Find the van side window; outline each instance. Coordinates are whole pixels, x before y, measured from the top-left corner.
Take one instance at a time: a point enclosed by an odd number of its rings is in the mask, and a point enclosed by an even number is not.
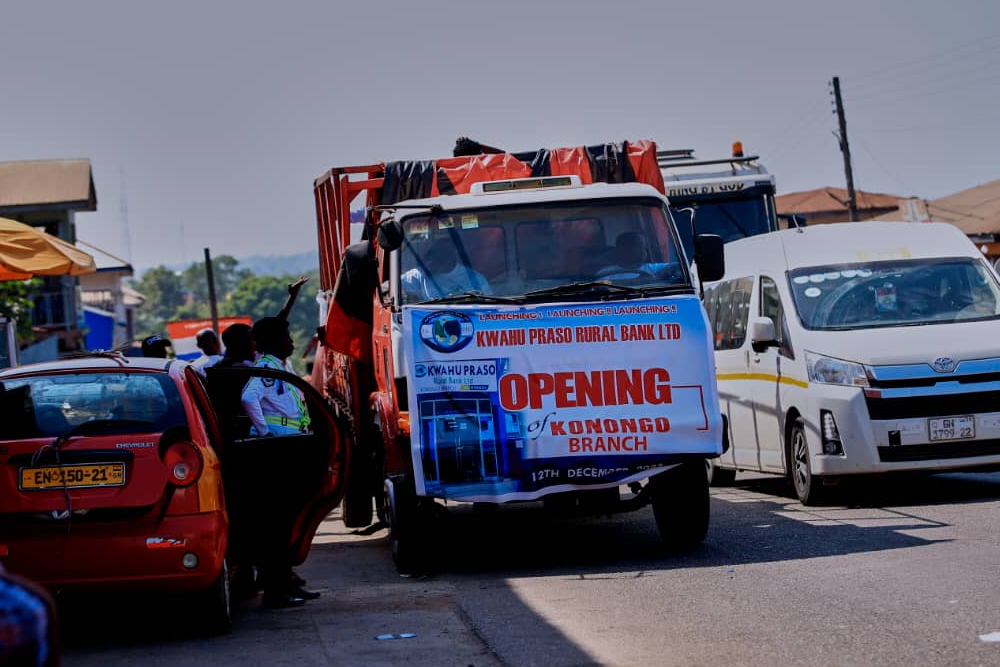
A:
[[[714,346],[716,350],[728,350],[741,348],[744,343],[749,315],[749,304],[753,281],[750,276],[721,282],[705,291],[704,302],[707,315],[713,329]]]
[[[776,339],[780,344],[777,350],[787,356],[792,356],[784,311],[779,292],[773,279],[766,276],[760,276],[760,315],[771,319],[774,325]]]

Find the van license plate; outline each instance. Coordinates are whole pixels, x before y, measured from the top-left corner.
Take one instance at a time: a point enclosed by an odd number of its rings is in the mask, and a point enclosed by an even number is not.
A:
[[[937,441],[970,439],[975,437],[975,420],[974,416],[955,416],[928,420],[929,424],[929,436],[931,441]]]
[[[125,463],[96,463],[94,464],[35,467],[20,467],[19,489],[24,490],[39,490],[64,488],[106,487],[121,486],[125,485]]]

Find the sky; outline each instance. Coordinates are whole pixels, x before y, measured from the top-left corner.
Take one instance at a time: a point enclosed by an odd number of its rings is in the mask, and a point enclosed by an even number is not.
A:
[[[493,1],[210,1],[4,0],[0,7],[0,161],[89,157],[99,202],[97,211],[77,214],[77,237],[129,260],[139,269],[201,260],[206,246],[215,255],[295,254],[316,248],[312,181],[330,167],[449,156],[458,135],[515,151],[651,138],[662,148],[693,148],[699,157],[726,157],[737,139],[776,176],[779,194],[845,184],[829,80],[840,77],[857,189],[933,199],[1000,178],[1000,1],[922,0],[735,0]]]

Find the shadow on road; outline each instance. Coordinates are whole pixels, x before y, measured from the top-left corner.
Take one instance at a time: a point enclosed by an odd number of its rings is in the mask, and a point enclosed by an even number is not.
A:
[[[366,537],[344,527],[336,516],[323,523],[303,571],[312,585],[324,589],[324,597],[300,610],[278,613],[259,612],[257,599],[237,609],[233,634],[224,637],[199,638],[189,625],[190,608],[184,600],[150,596],[119,598],[91,595],[67,599],[62,621],[68,665],[143,664],[152,653],[173,664],[236,665],[269,664],[266,658],[326,641],[328,659],[309,664],[366,665],[390,648],[372,640],[378,632],[416,630],[421,622],[432,625],[467,614],[496,619],[497,626],[477,630],[479,638],[514,665],[594,665],[594,658],[524,603],[508,578],[563,576],[583,581],[621,576],[654,576],[658,570],[729,568],[744,564],[816,558],[917,547],[948,539],[948,524],[931,518],[933,505],[981,503],[1000,499],[1000,474],[898,478],[849,490],[842,504],[807,509],[791,497],[780,479],[767,477],[741,478],[734,487],[712,489],[712,523],[703,547],[687,554],[666,552],[649,508],[612,517],[565,518],[546,513],[538,503],[504,506],[491,513],[476,512],[471,505],[452,504],[436,539],[437,570],[426,578],[401,578],[393,571],[384,529]],[[514,618],[522,635],[508,637],[504,625]],[[476,665],[500,665],[496,656],[486,653]],[[432,643],[434,628],[422,627],[419,636]],[[454,630],[442,629],[442,641],[454,641]],[[411,639],[410,652],[422,646]],[[412,660],[408,664],[437,664]]]
[[[807,509],[791,496],[783,479],[760,476],[729,488],[713,489],[711,526],[703,547],[690,553],[669,553],[663,546],[649,508],[617,516],[615,521],[603,517],[559,518],[542,511],[537,504],[504,506],[487,516],[463,506],[452,510],[440,534],[437,557],[440,573],[504,573],[518,576],[549,575],[586,568],[592,571],[728,566],[734,564],[815,558],[914,547],[942,540],[936,536],[920,537],[920,531],[948,525],[928,518],[921,508],[945,503],[958,504],[1000,499],[1000,474],[896,477],[849,486],[841,494],[845,504]]]

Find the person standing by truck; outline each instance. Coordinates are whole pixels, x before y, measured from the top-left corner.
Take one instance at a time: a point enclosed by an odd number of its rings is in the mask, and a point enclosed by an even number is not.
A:
[[[262,603],[265,608],[280,608],[300,606],[307,600],[318,598],[320,594],[303,588],[303,582],[293,571],[288,548],[293,520],[298,511],[298,499],[295,491],[296,479],[286,479],[289,489],[276,494],[259,507],[261,528],[257,536],[262,542],[260,552],[265,554],[260,565],[260,582],[264,592]],[[279,378],[267,377],[252,377],[242,392],[242,406],[253,425],[250,435],[262,438],[308,432],[310,422],[304,399],[298,389]],[[286,361],[295,347],[288,330],[287,320],[267,316],[256,322],[251,331],[257,350],[261,355],[253,366],[286,372]],[[295,457],[294,451],[282,451],[279,456]]]

